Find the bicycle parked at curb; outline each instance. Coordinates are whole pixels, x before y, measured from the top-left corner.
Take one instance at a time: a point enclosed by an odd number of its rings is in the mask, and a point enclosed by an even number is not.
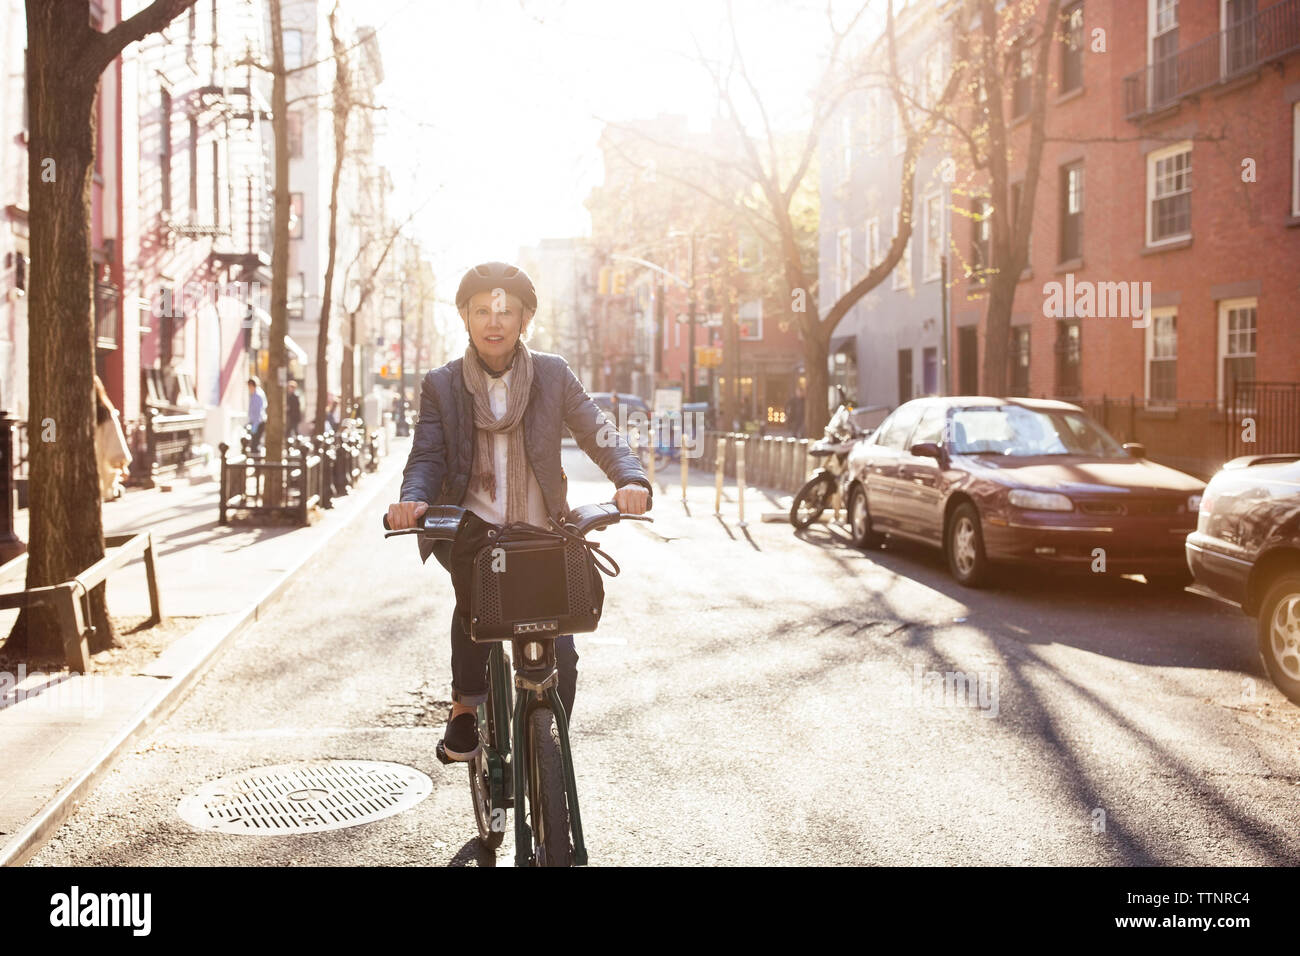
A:
[[[559,634],[595,631],[604,597],[598,573],[617,576],[618,565],[585,536],[625,519],[653,521],[649,516],[621,513],[613,502],[576,507],[549,530],[519,522],[503,526],[484,522],[457,505],[430,506],[415,528],[387,532],[386,538],[417,533],[428,540],[455,543],[472,522],[484,529],[480,538],[471,538],[470,635],[475,642],[490,642],[487,700],[478,707],[478,724],[482,748],[468,764],[471,795],[479,838],[488,850],[496,850],[504,839],[506,811],[515,809],[515,861],[517,866],[566,866],[587,864],[566,713],[559,695],[554,640]],[[440,741],[435,755],[443,765],[452,763]],[[515,671],[513,707],[510,698],[510,663]],[[505,642],[512,644],[509,659],[505,652]]]

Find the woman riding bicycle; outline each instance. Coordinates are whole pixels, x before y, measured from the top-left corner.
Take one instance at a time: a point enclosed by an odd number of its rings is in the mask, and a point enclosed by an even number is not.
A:
[[[642,514],[650,509],[651,486],[636,456],[605,417],[561,356],[529,350],[523,340],[538,305],[533,283],[522,269],[496,261],[470,268],[460,283],[455,301],[471,340],[463,356],[427,373],[422,382],[420,413],[403,478],[401,501],[388,506],[389,527],[396,530],[414,527],[431,504],[457,504],[498,525],[521,520],[546,529],[548,516],[557,520],[568,511],[567,480],[560,461],[562,431],[566,425],[581,448],[616,485],[614,499],[623,513]],[[467,608],[454,607],[451,625],[452,704],[443,743],[448,758],[468,762],[481,751],[475,708],[487,698],[487,663],[490,645],[473,643],[469,636]],[[571,634],[555,638],[559,694],[567,714],[573,713],[578,657]],[[422,562],[431,552],[449,570],[451,543],[419,541]]]

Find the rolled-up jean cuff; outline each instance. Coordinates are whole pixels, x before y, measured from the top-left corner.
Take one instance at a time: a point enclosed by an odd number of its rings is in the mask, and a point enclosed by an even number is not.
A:
[[[488,692],[486,691],[471,693],[464,693],[453,687],[452,693],[453,701],[468,706],[477,706],[486,702],[488,698]]]

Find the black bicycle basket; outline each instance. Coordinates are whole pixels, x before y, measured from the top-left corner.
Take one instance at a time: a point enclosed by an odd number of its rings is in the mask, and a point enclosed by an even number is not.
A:
[[[477,643],[595,632],[603,609],[604,593],[601,571],[616,576],[619,566],[593,543],[572,531],[544,531],[531,525],[517,524],[489,531],[487,542],[474,553],[470,591],[470,636]],[[596,558],[597,553],[614,567],[610,570]]]

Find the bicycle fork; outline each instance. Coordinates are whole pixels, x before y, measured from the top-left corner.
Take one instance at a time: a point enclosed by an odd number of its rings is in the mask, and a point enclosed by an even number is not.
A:
[[[528,866],[532,861],[532,829],[526,821],[524,812],[526,780],[531,776],[528,762],[531,757],[526,738],[532,701],[545,702],[553,712],[560,740],[568,814],[572,837],[574,866],[584,866],[588,861],[582,829],[568,729],[568,719],[557,691],[555,671],[551,672],[539,685],[523,674],[516,674],[516,697],[513,728],[514,760],[518,763],[513,769],[515,823],[515,862],[518,867]]]

